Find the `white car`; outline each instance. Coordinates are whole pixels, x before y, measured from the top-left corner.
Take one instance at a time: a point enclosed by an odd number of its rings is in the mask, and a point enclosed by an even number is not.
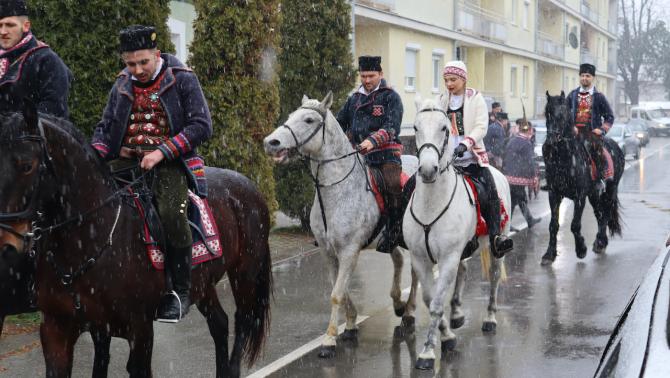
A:
[[[624,153],[624,157],[627,155],[632,155],[635,160],[639,159],[641,150],[640,142],[639,140],[630,129],[628,125],[619,123],[615,123],[605,135],[617,143]]]

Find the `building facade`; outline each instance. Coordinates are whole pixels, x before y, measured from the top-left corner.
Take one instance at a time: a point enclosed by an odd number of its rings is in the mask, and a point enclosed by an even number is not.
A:
[[[446,60],[460,59],[466,62],[469,72],[468,85],[481,91],[489,103],[499,101],[512,119],[522,116],[522,102],[529,117],[542,117],[546,101],[546,91],[556,95],[562,90],[567,92],[579,86],[579,64],[592,62],[597,68],[596,87],[610,98],[615,95],[617,32],[617,0],[357,0],[351,2],[354,9],[354,55],[382,55],[385,78],[401,96],[405,105],[404,133],[411,132],[411,125],[415,116],[414,99],[418,93],[424,98],[434,96],[445,91],[441,73]]]

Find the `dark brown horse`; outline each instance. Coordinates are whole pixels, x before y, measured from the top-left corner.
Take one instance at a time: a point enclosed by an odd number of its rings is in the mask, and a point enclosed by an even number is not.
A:
[[[135,211],[120,194],[123,190],[116,187],[107,167],[90,147],[86,139],[70,124],[61,120],[37,115],[32,109],[21,114],[0,115],[0,224],[4,224],[0,260],[0,278],[15,289],[26,285],[1,274],[6,269],[16,273],[16,267],[6,267],[9,262],[30,260],[31,243],[35,244],[35,264],[36,303],[43,316],[40,332],[48,377],[71,376],[74,346],[81,333],[90,331],[95,345],[94,376],[107,376],[111,336],[127,339],[131,350],[126,368],[131,377],[151,377],[154,314],[164,287],[164,273],[151,267],[139,234],[142,224]],[[271,265],[268,241],[269,211],[259,192],[246,177],[228,170],[208,168],[206,172],[209,185],[208,200],[215,214],[225,256],[199,265],[193,269],[192,300],[206,319],[216,347],[217,377],[239,376],[241,359],[251,365],[259,355],[268,331],[272,290]],[[235,337],[230,358],[228,354],[228,317],[217,298],[216,285],[227,272],[236,302]],[[2,303],[14,301],[25,307],[25,298],[5,298],[3,293]],[[36,235],[24,235],[28,228]]]

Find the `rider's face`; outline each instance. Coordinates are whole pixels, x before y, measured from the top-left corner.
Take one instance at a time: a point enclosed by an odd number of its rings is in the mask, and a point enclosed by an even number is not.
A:
[[[24,33],[30,31],[30,22],[27,17],[21,16],[12,16],[0,19],[0,47],[6,50],[11,48],[18,44],[22,38]]]
[[[460,95],[464,92],[466,81],[461,77],[456,75],[450,74],[446,74],[444,78],[445,85],[449,93],[455,95]]]
[[[380,83],[383,76],[382,71],[360,71],[360,77],[361,83],[366,91],[369,93],[376,89]]]
[[[590,87],[593,82],[594,76],[589,73],[583,73],[581,74],[580,75],[580,83],[582,87],[586,88]]]
[[[137,78],[140,82],[145,83],[150,81],[157,69],[160,56],[160,51],[155,49],[145,49],[129,52],[125,52],[121,55],[123,60],[130,73]]]

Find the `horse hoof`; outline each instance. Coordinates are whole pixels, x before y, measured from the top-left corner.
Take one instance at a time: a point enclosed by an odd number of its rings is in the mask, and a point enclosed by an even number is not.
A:
[[[394,306],[394,311],[396,316],[398,317],[402,317],[404,314],[406,310],[406,306],[404,305],[400,306],[402,307],[396,308]]]
[[[463,326],[464,324],[465,318],[464,316],[460,316],[462,317],[454,318],[450,319],[450,328],[455,329],[457,329]]]
[[[497,327],[497,324],[494,322],[489,321],[485,321],[482,325],[482,331],[485,332],[495,332]]]
[[[578,248],[576,251],[576,256],[580,259],[584,259],[587,254],[587,248],[585,247],[583,248]]]
[[[593,252],[597,254],[601,254],[605,252],[607,246],[600,243],[599,244],[597,240],[593,245]]]
[[[455,349],[456,347],[457,341],[454,337],[454,339],[450,339],[442,341],[441,344],[441,348],[442,352],[451,351]]]
[[[435,361],[434,359],[425,359],[419,358],[415,364],[415,368],[421,370],[433,370]]]
[[[546,254],[542,257],[541,264],[543,266],[551,265],[554,262],[555,258],[556,257],[548,254]]]
[[[331,359],[329,358],[334,358],[336,354],[336,347],[334,346],[321,346],[318,356],[320,358],[326,358]]]
[[[341,334],[340,339],[346,341],[357,340],[358,336],[358,329],[345,329],[345,331]]]

